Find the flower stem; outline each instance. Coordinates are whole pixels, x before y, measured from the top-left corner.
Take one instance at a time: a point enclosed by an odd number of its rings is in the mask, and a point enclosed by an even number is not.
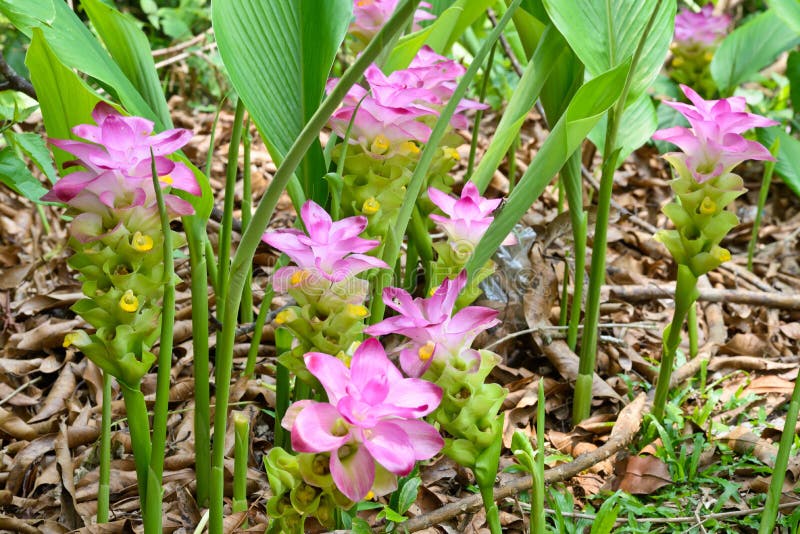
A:
[[[747,262],[747,269],[752,272],[753,270],[753,259],[758,239],[758,235],[767,198],[775,165],[775,161],[767,161],[764,166],[764,172],[761,187],[759,191],[759,198],[750,241],[748,245]],[[773,156],[777,156],[780,145],[780,137],[776,137],[770,148],[770,152]]]
[[[217,339],[217,356],[215,373],[216,395],[216,407],[214,419],[214,434],[209,522],[209,534],[223,534],[224,453],[234,344],[237,313],[247,273],[257,246],[282,193],[305,154],[349,89],[357,81],[386,45],[395,35],[400,33],[415,11],[420,0],[405,0],[358,58],[345,72],[338,83],[307,123],[276,172],[270,185],[256,207],[251,223],[245,231],[232,260],[222,326]]]
[[[478,141],[478,137],[480,130],[480,125],[483,115],[483,109],[478,109],[475,114],[472,132],[472,135],[468,160],[468,165],[464,180],[469,180],[474,170],[474,164]],[[495,42],[488,57],[487,63],[483,73],[484,77],[479,94],[479,102],[484,103],[488,87],[490,82],[492,66],[497,46],[497,42]]]
[[[278,362],[276,368],[276,400],[274,429],[275,445],[289,451],[291,450],[290,445],[289,435],[285,429],[281,426],[281,422],[290,404],[291,390],[290,376],[288,368]],[[275,338],[276,354],[278,356],[291,349],[292,337],[291,333],[285,328],[277,328],[275,332]]]
[[[232,512],[235,513],[246,511],[248,506],[246,497],[247,489],[247,473],[249,454],[249,440],[250,422],[248,417],[242,412],[237,411],[233,413],[234,426],[235,430],[234,459],[234,476],[233,491]]]
[[[103,371],[103,385],[101,431],[99,455],[99,479],[97,519],[97,523],[107,523],[109,519],[110,491],[110,467],[111,445],[111,404],[112,386],[111,377],[107,372]]]
[[[699,295],[697,288],[697,279],[687,265],[679,264],[675,293],[675,307],[672,322],[664,331],[663,352],[657,380],[656,390],[652,413],[656,421],[662,421],[664,411],[669,391],[670,380],[675,357],[681,338],[683,324],[691,308]]]
[[[693,303],[689,308],[687,318],[687,325],[689,341],[689,354],[690,358],[694,358],[697,354],[699,349],[698,344],[698,329],[697,308],[697,304]]]
[[[537,433],[537,451],[535,459],[535,468],[532,473],[533,477],[533,491],[530,530],[531,534],[545,533],[545,513],[544,509],[545,493],[544,468],[545,449],[544,444],[545,422],[545,402],[544,381],[541,377],[538,384],[538,397],[536,427]]]
[[[252,139],[249,130],[249,117],[245,123],[242,139],[243,139],[243,155],[244,159],[242,177],[243,175],[243,189],[241,207],[241,214],[242,228],[245,229],[249,224],[252,218],[251,166],[251,147]],[[240,319],[242,323],[249,323],[253,322],[253,304],[252,281],[253,270],[252,265],[248,268],[240,309]],[[270,298],[266,306],[269,307]]]
[[[200,506],[205,506],[209,497],[209,487],[211,456],[210,423],[209,325],[209,300],[207,263],[204,246],[205,228],[203,221],[193,216],[184,226],[187,238],[190,258],[193,346],[194,400],[195,475],[196,479],[196,500]]]
[[[161,327],[159,347],[156,393],[154,408],[152,440],[152,451],[150,457],[147,484],[146,511],[144,529],[147,534],[162,532],[162,479],[164,459],[166,451],[166,437],[173,343],[173,331],[175,316],[175,281],[172,234],[163,194],[155,167],[155,161],[153,157],[153,181],[161,222],[161,228],[163,236],[163,271],[162,280],[164,287],[164,294],[162,304]]]
[[[121,381],[120,388],[122,392],[126,409],[128,426],[131,438],[131,444],[133,451],[136,470],[140,504],[143,516],[147,520],[148,511],[146,508],[147,476],[150,461],[151,449],[150,432],[147,409],[143,394],[139,389],[133,389]]]
[[[561,183],[563,184],[568,204],[574,243],[574,268],[573,295],[568,324],[567,342],[571,349],[575,350],[577,343],[577,335],[582,309],[585,274],[586,246],[588,215],[584,209],[583,203],[582,184],[580,164],[580,151],[575,151],[561,170]]]
[[[759,528],[759,534],[768,534],[773,532],[777,517],[783,489],[783,485],[788,465],[790,452],[796,436],[795,430],[800,410],[800,380],[796,380],[786,415],[777,455],[773,469],[764,510]]]
[[[577,424],[587,418],[590,414],[592,396],[591,387],[596,358],[601,286],[605,283],[605,265],[608,227],[615,168],[616,170],[619,151],[617,144],[617,137],[619,126],[636,69],[648,36],[658,14],[662,1],[658,0],[646,25],[632,58],[626,81],[616,105],[609,111],[603,155],[604,159],[598,196],[597,213],[590,271],[590,279],[588,292],[579,366],[579,372],[573,405],[573,423]]]

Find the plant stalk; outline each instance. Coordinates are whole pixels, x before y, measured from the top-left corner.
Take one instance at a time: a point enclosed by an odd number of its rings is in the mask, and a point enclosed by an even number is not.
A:
[[[235,513],[246,511],[248,507],[247,498],[247,474],[249,455],[249,441],[250,423],[249,419],[245,413],[237,411],[233,413],[233,417],[235,432],[234,455],[234,476],[233,491],[232,512]]]
[[[97,524],[109,522],[110,488],[111,432],[111,409],[112,381],[111,377],[107,372],[103,371],[102,417],[101,422],[101,430],[99,454],[99,478],[97,518]]]
[[[138,388],[133,389],[121,381],[120,386],[126,409],[128,426],[131,438],[131,442],[136,470],[140,504],[145,521],[147,520],[148,511],[146,507],[147,480],[151,453],[151,446],[149,422],[147,409],[143,394]]]
[[[252,139],[249,130],[249,117],[246,121],[242,137],[243,143],[243,189],[241,205],[241,218],[243,232],[250,223],[252,216],[251,162],[251,149]],[[248,270],[242,297],[242,301],[240,309],[240,319],[242,323],[249,323],[253,322],[253,303],[252,282],[253,270],[251,265]]]
[[[530,530],[531,534],[537,534],[546,532],[545,527],[545,512],[544,508],[545,496],[544,465],[545,450],[544,445],[545,421],[545,404],[544,381],[541,377],[538,384],[538,397],[536,426],[537,434],[537,445],[535,461],[535,468],[532,473],[533,477],[533,491]]]
[[[775,166],[775,161],[766,161],[764,167],[764,172],[761,187],[759,191],[759,198],[750,241],[748,245],[747,260],[747,269],[752,272],[753,270],[753,259],[758,239],[758,235],[763,215],[764,209],[768,195]],[[780,137],[776,137],[770,148],[770,152],[775,157],[778,153],[780,145]]]

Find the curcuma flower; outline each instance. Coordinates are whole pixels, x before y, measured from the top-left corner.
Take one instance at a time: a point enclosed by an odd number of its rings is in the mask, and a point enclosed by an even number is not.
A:
[[[353,0],[353,12],[354,18],[349,28],[349,33],[359,41],[359,49],[369,43],[372,39],[389,19],[396,8],[399,0]],[[435,19],[434,15],[424,10],[433,7],[427,2],[420,2],[420,9],[417,9],[414,15],[414,31],[419,30],[419,21]]]
[[[683,9],[675,16],[675,31],[674,38],[677,43],[684,44],[699,43],[705,45],[712,45],[724,37],[731,22],[730,15],[714,15],[713,11],[714,7],[712,3],[708,3],[697,14],[687,7]]]
[[[456,363],[460,367],[475,371],[481,364],[481,355],[470,346],[478,333],[497,324],[497,311],[485,307],[469,306],[453,314],[455,303],[467,283],[466,271],[462,271],[456,279],[446,279],[431,297],[413,299],[409,293],[399,288],[390,287],[384,289],[383,300],[386,305],[395,310],[398,314],[366,328],[365,333],[376,336],[394,333],[409,337],[409,342],[402,347],[400,354],[400,364],[405,373],[413,377],[421,377],[436,359]]]
[[[775,121],[745,111],[745,101],[743,97],[734,97],[718,100],[704,100],[697,93],[687,86],[681,85],[682,90],[693,105],[676,102],[665,103],[677,110],[689,121],[691,128],[678,126],[657,131],[653,136],[654,139],[667,141],[678,146],[684,153],[672,153],[671,156],[682,160],[697,181],[701,183],[729,172],[740,163],[748,159],[759,160],[770,160],[774,159],[766,148],[757,142],[746,139],[740,134],[751,128],[777,125]]]
[[[302,453],[330,453],[329,469],[335,484],[343,494],[357,503],[372,490],[376,480],[376,464],[390,473],[403,476],[411,472],[416,461],[430,459],[443,448],[444,441],[437,430],[429,424],[419,420],[436,409],[442,398],[441,388],[424,380],[404,377],[388,359],[381,344],[376,339],[367,339],[355,350],[350,368],[335,357],[321,353],[309,353],[304,356],[308,370],[320,381],[328,397],[328,403],[305,400],[292,404],[281,424],[291,432],[293,449]]]
[[[302,206],[300,216],[308,234],[296,229],[288,229],[266,232],[262,238],[266,243],[287,254],[296,265],[281,268],[274,274],[274,282],[277,290],[284,291],[303,282],[340,282],[371,268],[388,268],[384,261],[362,253],[372,250],[380,243],[375,240],[369,240],[357,237],[367,226],[367,218],[363,216],[350,217],[334,222],[326,211],[310,199]]]

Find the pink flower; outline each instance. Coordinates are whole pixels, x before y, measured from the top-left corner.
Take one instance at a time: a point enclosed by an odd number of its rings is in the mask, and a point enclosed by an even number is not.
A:
[[[395,10],[399,0],[353,0],[353,11],[354,19],[349,28],[350,33],[367,44],[389,19]],[[423,9],[431,9],[431,5],[427,2],[420,2],[420,9],[417,9],[414,15],[414,31],[419,30],[419,21],[436,19],[434,15]]]
[[[276,289],[285,290],[292,283],[292,279],[301,281],[310,276],[322,278],[331,282],[338,282],[372,268],[389,268],[382,260],[363,254],[379,245],[378,240],[369,240],[358,237],[368,224],[367,218],[363,216],[350,217],[334,222],[326,211],[310,199],[301,208],[301,218],[308,234],[296,229],[288,229],[266,232],[261,239],[266,243],[287,254],[296,265],[279,269],[274,276]]]
[[[428,193],[430,200],[445,213],[448,217],[433,214],[429,217],[440,225],[447,234],[452,245],[457,249],[465,245],[471,250],[477,245],[494,219],[493,212],[502,201],[501,199],[486,199],[480,195],[474,183],[468,182],[462,189],[461,197],[457,199],[450,196],[435,188],[429,188]],[[513,235],[509,235],[503,243],[505,245],[515,244],[516,240]]]
[[[442,389],[428,381],[404,377],[388,359],[382,346],[376,339],[367,339],[356,349],[349,369],[338,358],[315,351],[304,356],[307,368],[321,383],[328,397],[328,403],[306,400],[292,404],[281,424],[290,431],[293,450],[304,453],[330,453],[330,469],[334,482],[343,494],[357,503],[372,489],[375,479],[376,463],[393,474],[403,476],[411,472],[416,461],[432,458],[445,444],[434,426],[419,420],[438,407],[442,396]]]
[[[183,163],[170,161],[166,156],[178,150],[188,142],[192,135],[191,131],[183,129],[172,129],[153,136],[153,122],[140,117],[127,117],[120,114],[110,105],[100,101],[91,113],[97,125],[83,124],[72,128],[74,134],[90,142],[81,141],[50,139],[51,144],[76,156],[77,162],[86,170],[74,172],[58,181],[54,187],[43,199],[64,202],[68,202],[85,187],[99,176],[109,171],[118,171],[130,178],[138,185],[145,179],[150,180],[152,175],[151,158],[151,148],[155,159],[156,170],[164,185],[183,190],[195,195],[200,195],[200,189],[193,172]]]
[[[403,371],[410,376],[419,377],[425,373],[435,358],[446,359],[453,357],[459,358],[468,370],[476,370],[480,363],[480,355],[470,347],[478,333],[497,324],[497,311],[485,307],[475,306],[465,307],[453,315],[456,300],[467,283],[466,271],[462,271],[456,279],[446,279],[431,297],[413,299],[409,293],[399,288],[390,287],[383,290],[383,300],[386,305],[398,312],[398,315],[386,319],[365,329],[366,334],[377,336],[395,333],[408,337],[410,341],[400,351],[400,363]]]
[[[676,102],[666,103],[684,115],[692,128],[677,126],[657,131],[653,136],[654,139],[667,141],[678,146],[685,153],[676,155],[683,159],[697,181],[703,182],[729,172],[738,164],[748,159],[761,160],[774,160],[769,151],[757,142],[745,139],[740,134],[751,128],[777,125],[777,122],[758,115],[745,112],[746,106],[744,98],[740,97],[706,101],[688,86],[680,86],[693,105]]]
[[[677,43],[699,43],[711,45],[726,35],[731,20],[730,16],[722,14],[718,16],[713,14],[714,4],[708,3],[697,14],[688,8],[682,9],[675,18],[675,31],[674,38]]]

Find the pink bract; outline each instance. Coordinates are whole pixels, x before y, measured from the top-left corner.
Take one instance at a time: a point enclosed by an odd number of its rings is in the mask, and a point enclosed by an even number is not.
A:
[[[462,271],[456,279],[446,279],[430,298],[413,298],[403,289],[391,287],[383,289],[383,302],[399,314],[366,328],[365,333],[376,336],[394,333],[410,338],[410,342],[400,350],[400,363],[403,371],[410,376],[418,377],[423,375],[435,358],[460,357],[468,369],[476,370],[480,362],[480,355],[470,346],[479,332],[498,324],[497,311],[486,307],[468,306],[453,314],[454,304],[467,282],[466,271]]]
[[[388,359],[381,344],[376,339],[367,339],[356,349],[349,368],[336,357],[312,351],[304,356],[307,369],[321,382],[330,402],[301,401],[291,405],[281,424],[291,432],[293,450],[306,453],[330,452],[330,469],[334,482],[343,494],[357,503],[372,489],[375,478],[375,462],[396,475],[407,475],[413,468],[416,461],[429,459],[440,451],[445,442],[432,425],[419,420],[437,408],[442,398],[442,389],[428,381],[404,377]]]
[[[428,193],[430,200],[449,217],[432,214],[430,218],[440,225],[447,234],[449,239],[454,246],[459,246],[465,244],[472,248],[477,245],[494,219],[493,212],[501,203],[502,199],[487,199],[481,196],[474,183],[468,182],[463,188],[460,198],[456,199],[435,188],[429,188]],[[517,240],[510,234],[502,244],[507,245],[514,244]]]
[[[689,87],[682,85],[682,90],[693,105],[676,102],[666,103],[681,113],[689,121],[691,128],[677,126],[657,131],[653,134],[654,139],[667,141],[679,147],[684,152],[676,156],[683,159],[697,181],[703,182],[729,172],[740,163],[747,160],[770,160],[774,159],[767,149],[757,142],[746,139],[740,134],[754,127],[765,127],[779,124],[777,122],[758,115],[746,112],[746,105],[743,97],[734,97],[718,100],[705,100]]]
[[[378,32],[389,19],[397,7],[399,0],[353,0],[353,11],[354,19],[349,28],[349,32],[364,42],[369,42]],[[427,11],[432,6],[427,2],[420,2],[419,6],[414,15],[414,31],[419,29],[418,22],[425,20],[431,20],[436,17]]]
[[[674,40],[680,43],[690,43],[695,42],[710,45],[715,43],[726,35],[731,19],[730,15],[713,15],[714,4],[708,3],[697,14],[688,8],[682,9],[675,18],[675,29]]]
[[[300,269],[333,282],[338,282],[372,268],[389,268],[382,260],[362,253],[373,249],[380,243],[376,240],[369,240],[357,237],[367,226],[367,218],[363,216],[350,217],[334,222],[326,211],[310,199],[302,206],[300,216],[308,233],[295,229],[286,229],[266,232],[261,239],[290,257],[297,267],[284,267],[275,273],[276,284],[284,286],[286,278]],[[278,284],[279,280],[285,281]]]

